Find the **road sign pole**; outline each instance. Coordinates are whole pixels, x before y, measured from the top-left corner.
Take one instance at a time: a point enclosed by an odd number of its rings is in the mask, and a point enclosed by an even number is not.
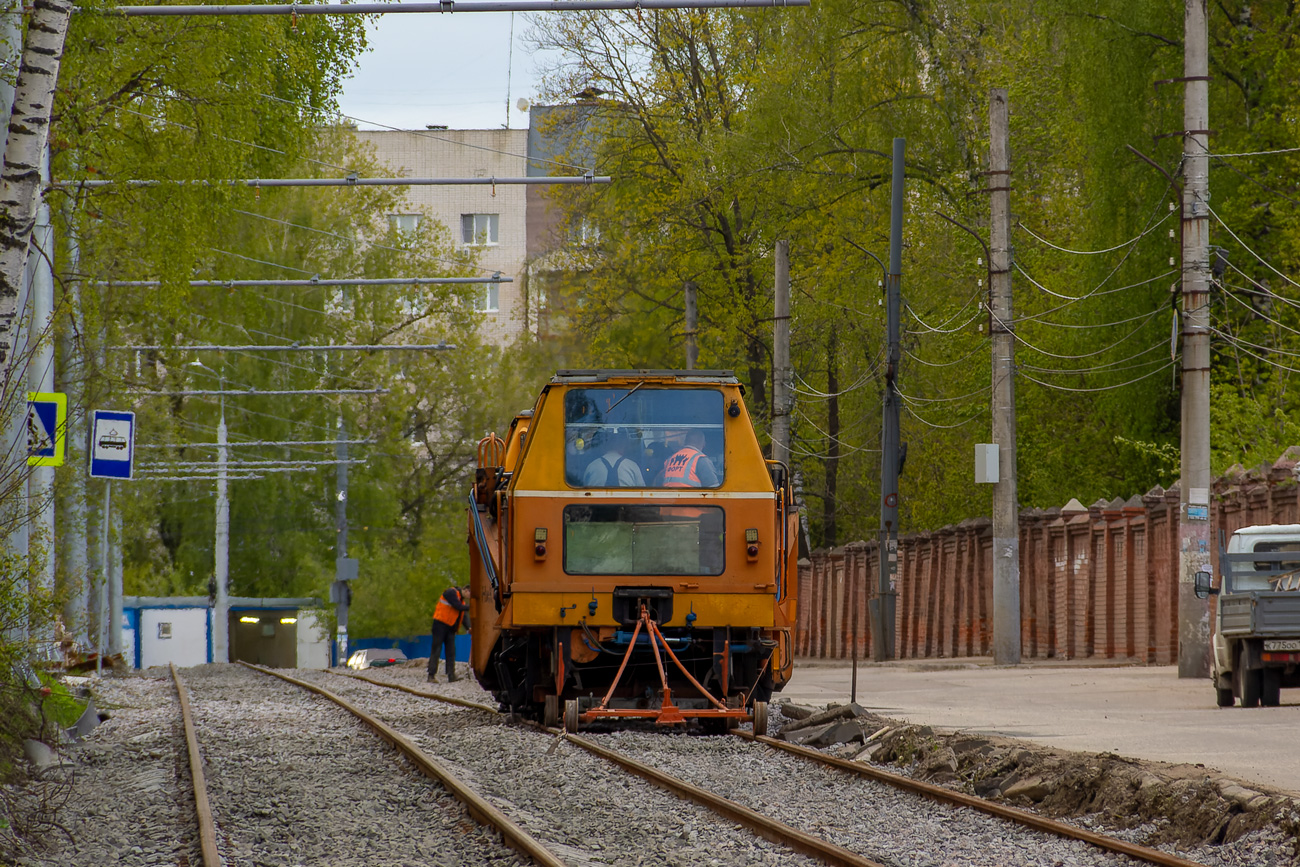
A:
[[[134,475],[135,416],[133,412],[97,410],[93,414],[90,429],[91,435],[88,451],[90,456],[89,475],[93,478],[106,478],[104,510],[99,522],[100,548],[98,609],[99,619],[97,631],[101,658],[106,653],[113,655],[122,652],[121,620],[122,610],[122,580],[120,560],[120,521],[111,515],[111,479],[131,480]],[[115,548],[112,538],[116,529],[119,539]]]
[[[97,674],[102,671],[102,661],[108,646],[109,623],[109,591],[111,569],[110,560],[111,547],[110,540],[112,523],[111,512],[111,481],[105,481],[104,503],[100,527],[100,552],[102,568],[98,593],[98,619],[96,665]]]

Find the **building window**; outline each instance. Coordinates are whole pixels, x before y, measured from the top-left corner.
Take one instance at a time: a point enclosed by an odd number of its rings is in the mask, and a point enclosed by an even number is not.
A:
[[[480,312],[499,312],[499,293],[500,283],[491,283],[477,284],[474,288],[475,293],[472,300],[473,308]]]
[[[388,217],[390,227],[400,233],[407,234],[414,233],[418,228],[422,220],[422,215],[418,214],[390,214]]]
[[[461,214],[462,242],[467,245],[495,245],[499,243],[499,214]]]

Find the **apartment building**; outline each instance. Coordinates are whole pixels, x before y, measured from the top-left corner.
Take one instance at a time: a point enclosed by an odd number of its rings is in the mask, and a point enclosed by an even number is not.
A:
[[[410,186],[402,210],[388,216],[396,226],[413,228],[423,218],[438,220],[449,229],[458,244],[478,250],[479,273],[486,278],[497,272],[514,280],[510,283],[484,284],[474,300],[483,317],[483,340],[505,346],[534,327],[527,310],[527,188],[523,186],[499,186],[487,185]],[[375,156],[396,175],[417,178],[489,178],[524,177],[527,173],[528,130],[462,130],[430,129],[405,131],[355,131],[357,139],[373,148]]]
[[[504,346],[526,333],[543,337],[564,329],[564,291],[581,283],[583,247],[591,243],[590,232],[573,232],[550,200],[551,187],[537,184],[508,186],[474,185],[410,187],[402,211],[388,216],[396,226],[413,228],[421,218],[432,218],[446,225],[459,244],[478,249],[481,274],[486,277],[497,271],[514,282],[484,286],[475,303],[483,316],[482,333],[484,340]],[[544,177],[551,175],[577,175],[592,162],[593,149],[588,125],[596,103],[580,93],[576,102],[561,106],[532,105],[528,129],[467,130],[355,131],[356,138],[372,147],[377,158],[396,176],[438,178]]]

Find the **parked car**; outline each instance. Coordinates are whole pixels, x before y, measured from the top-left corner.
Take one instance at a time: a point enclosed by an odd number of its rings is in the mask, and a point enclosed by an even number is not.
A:
[[[401,649],[381,649],[372,648],[354,651],[347,661],[347,667],[357,670],[361,670],[374,667],[386,667],[408,660]]]

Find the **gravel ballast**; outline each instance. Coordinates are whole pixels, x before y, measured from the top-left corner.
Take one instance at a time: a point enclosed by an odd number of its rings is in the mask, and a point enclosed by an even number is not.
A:
[[[529,863],[469,817],[464,808],[349,713],[294,685],[238,666],[204,666],[182,671],[190,691],[223,856],[227,864],[279,867],[390,865],[515,865]],[[805,865],[815,861],[766,840],[541,730],[511,722],[503,715],[449,705],[317,670],[285,672],[338,693],[405,734],[571,865],[712,865]],[[891,867],[1069,867],[1137,863],[971,810],[947,806],[741,739],[628,728],[582,733],[587,738]],[[46,781],[64,781],[68,801],[57,816],[66,833],[46,834],[45,847],[18,863],[29,865],[196,865],[200,863],[178,703],[169,676],[154,671],[96,682],[95,701],[113,717],[67,753],[73,765],[45,773]],[[1281,867],[1295,864],[1292,840],[1267,828],[1227,843],[1178,849],[1179,857],[1215,867]],[[469,676],[454,684],[426,684],[422,665],[372,670],[366,676],[489,704],[493,702]],[[1144,827],[1112,832],[1085,815],[1075,822],[1141,843]],[[774,704],[772,730],[786,722]]]
[[[685,801],[603,760],[531,727],[510,724],[504,716],[465,709],[315,671],[302,676],[364,708],[414,739],[418,745],[475,787],[515,821],[570,863],[610,865],[726,865],[809,865],[820,863],[760,838],[701,807]],[[433,690],[489,702],[475,686],[463,684],[431,686]],[[415,686],[416,682],[391,669],[377,676]]]
[[[474,822],[461,804],[413,768],[351,714],[298,687],[236,666],[207,666],[185,670],[222,857],[227,864],[260,867],[352,867],[477,864],[510,867],[530,863],[504,845],[499,836]],[[69,753],[79,769],[64,815],[73,842],[51,838],[57,848],[27,863],[81,867],[201,864],[179,708],[168,677],[129,677],[104,680],[96,690],[115,717]]]

